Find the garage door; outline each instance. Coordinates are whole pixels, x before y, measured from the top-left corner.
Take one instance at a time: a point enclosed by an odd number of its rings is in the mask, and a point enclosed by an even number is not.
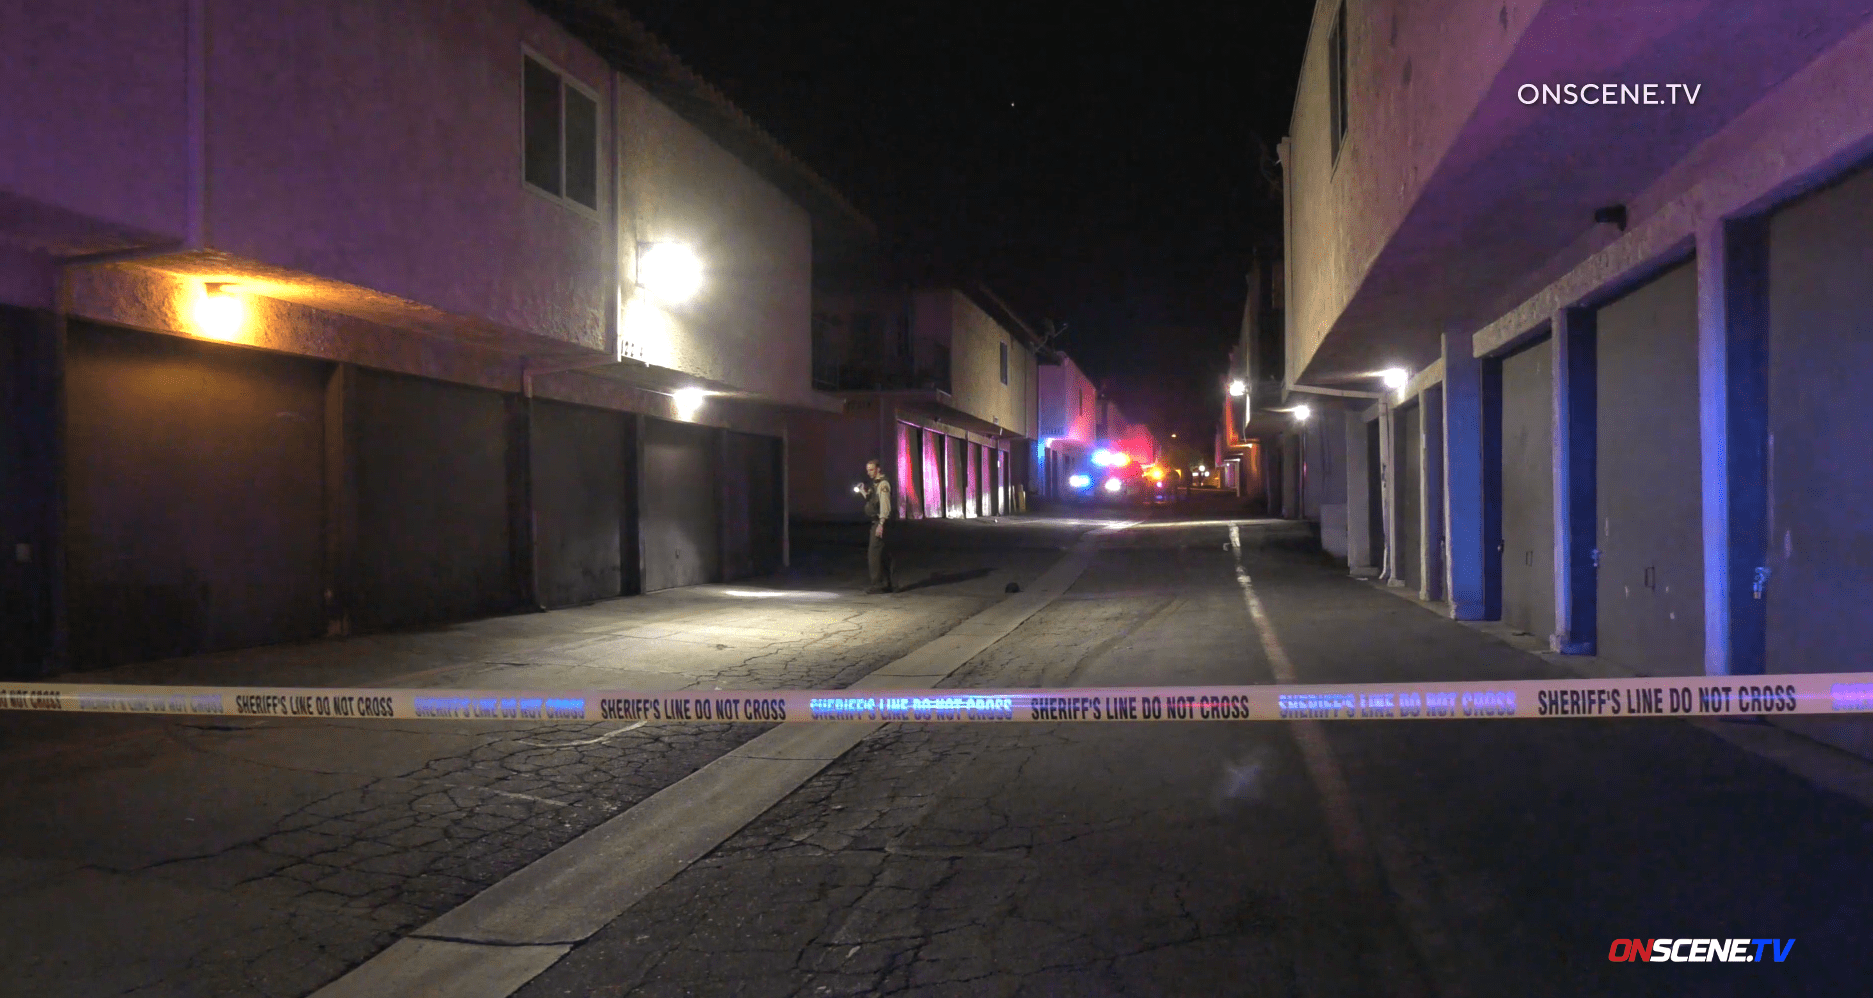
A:
[[[1696,267],[1686,263],[1598,311],[1596,326],[1596,517],[1594,546],[1602,552],[1596,581],[1597,653],[1643,674],[1698,674],[1703,672],[1703,576],[1699,438]]]
[[[1414,590],[1420,587],[1422,579],[1420,474],[1421,470],[1421,407],[1415,404],[1396,413],[1394,420],[1395,499],[1394,524],[1397,535],[1398,577]]]
[[[536,587],[543,606],[566,606],[622,595],[635,581],[636,547],[629,528],[629,465],[634,461],[633,418],[623,413],[537,399],[533,405],[532,482],[537,536]]]
[[[895,495],[896,514],[900,519],[921,518],[923,513],[920,482],[922,475],[920,431],[917,427],[900,421],[896,426],[897,448]]]
[[[1386,542],[1384,508],[1385,481],[1381,445],[1381,421],[1375,418],[1366,423],[1367,491],[1367,508],[1371,563],[1373,567],[1382,566]],[[1272,452],[1278,464],[1285,451],[1285,447]]]
[[[969,475],[967,457],[967,441],[951,436],[945,436],[946,466],[946,516],[959,519],[966,515]]]
[[[1873,466],[1873,411],[1867,404],[1869,377],[1873,375],[1873,184],[1873,172],[1864,172],[1777,213],[1770,222],[1769,472],[1767,668],[1774,673],[1873,669]]]
[[[644,588],[646,592],[721,580],[721,555],[717,465],[716,431],[708,428],[647,418],[644,432],[641,518]]]
[[[1552,342],[1545,340],[1504,359],[1501,364],[1501,580],[1503,621],[1514,629],[1545,639],[1554,631],[1552,454]]]
[[[357,543],[352,622],[359,629],[375,629],[471,618],[511,610],[519,603],[517,556],[510,519],[509,396],[492,391],[397,374],[359,370],[353,400],[357,495]]]
[[[316,637],[322,633],[324,396],[328,364],[172,337],[73,323],[68,337],[68,588],[71,662],[85,668]]]
[[[780,569],[783,514],[780,498],[782,443],[779,438],[731,431],[724,434],[723,496],[724,578],[729,580],[769,574]]]
[[[922,496],[924,504],[924,513],[927,518],[941,518],[944,514],[943,466],[944,460],[942,449],[944,437],[925,428],[921,433],[922,463]]]

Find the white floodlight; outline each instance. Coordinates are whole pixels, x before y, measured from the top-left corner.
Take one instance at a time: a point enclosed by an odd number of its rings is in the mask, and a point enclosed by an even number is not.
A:
[[[681,303],[693,296],[702,282],[702,262],[686,244],[672,242],[640,244],[637,265],[637,285],[668,303]]]

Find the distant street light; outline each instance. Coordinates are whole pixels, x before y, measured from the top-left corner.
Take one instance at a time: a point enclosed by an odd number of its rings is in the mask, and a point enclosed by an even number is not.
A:
[[[1247,394],[1247,385],[1242,379],[1233,379],[1229,384],[1228,392],[1232,396],[1239,397]]]

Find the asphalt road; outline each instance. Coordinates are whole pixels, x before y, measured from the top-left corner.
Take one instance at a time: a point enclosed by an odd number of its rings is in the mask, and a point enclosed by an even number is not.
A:
[[[1873,765],[1765,726],[1571,719],[1550,721],[885,725],[803,781],[582,935],[562,937],[514,982],[522,996],[731,995],[1856,995],[1868,992]],[[20,718],[0,732],[0,995],[299,996],[361,980],[359,968],[421,938],[549,856],[561,856],[763,736],[759,726],[201,724],[128,717]],[[1032,591],[1071,557],[1088,558],[1071,585],[948,674],[949,687],[1056,687],[1569,676],[1558,666],[1344,574],[1290,524],[1207,519],[1189,507],[925,525],[904,532],[898,595],[861,596],[863,549],[838,529],[799,549],[791,575],[439,629],[133,667],[95,681],[590,685],[672,688],[841,686],[1006,610],[1006,582]],[[1609,963],[1614,938],[1794,938],[1783,963]],[[495,941],[476,950],[495,964],[524,948]],[[629,862],[629,839],[587,858]],[[514,992],[489,976],[478,996]]]
[[[1845,995],[1866,993],[1873,887],[1867,809],[1683,721],[1318,722],[1307,737],[1297,725],[1221,722],[1185,725],[886,726],[521,989],[524,997],[648,995]],[[951,677],[956,687],[1098,686],[1273,682],[1273,664],[1245,606],[1241,565],[1299,681],[1557,676],[1554,666],[1336,571],[1282,525],[1242,525],[1232,552],[1226,526],[1148,523],[1112,535],[1075,587]],[[1614,938],[1796,938],[1784,963],[1611,963]]]

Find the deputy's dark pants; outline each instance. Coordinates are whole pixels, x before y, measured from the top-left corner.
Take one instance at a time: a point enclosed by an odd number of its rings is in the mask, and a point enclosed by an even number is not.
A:
[[[867,527],[869,536],[868,557],[871,587],[893,588],[892,569],[892,561],[888,545],[889,526],[885,529],[886,536],[880,537],[875,524]]]

